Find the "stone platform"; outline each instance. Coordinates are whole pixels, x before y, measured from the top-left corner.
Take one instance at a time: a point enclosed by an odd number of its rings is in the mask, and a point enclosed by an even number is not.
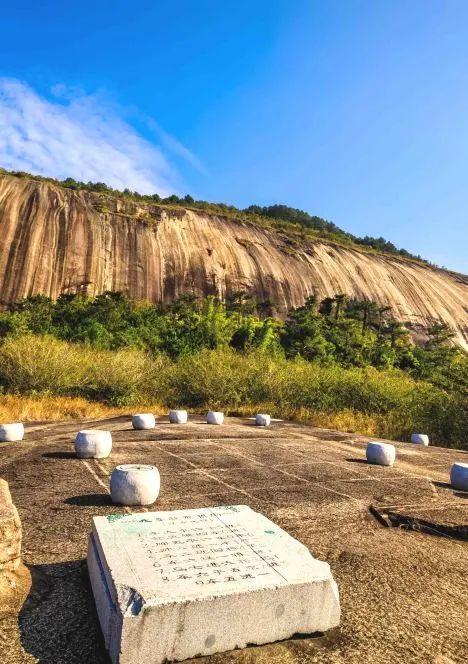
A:
[[[161,664],[166,661],[178,661],[199,655],[206,655],[289,638],[296,634],[323,632],[338,625],[340,617],[338,591],[328,564],[314,559],[307,548],[265,517],[245,505],[124,515],[119,514],[94,518],[88,553],[88,567],[103,634],[112,662],[121,664],[141,661],[150,664]]]
[[[0,613],[0,662],[15,664],[110,664],[93,598],[86,561],[88,538],[95,516],[177,510],[245,504],[265,516],[303,544],[319,559],[329,562],[340,591],[341,626],[324,633],[210,655],[189,661],[195,664],[462,664],[468,663],[468,542],[459,535],[468,523],[468,494],[453,489],[448,482],[452,463],[468,461],[468,452],[389,441],[397,446],[397,460],[393,468],[365,464],[367,437],[285,422],[262,428],[245,418],[226,418],[224,426],[214,427],[192,413],[188,424],[174,425],[160,419],[155,431],[133,431],[129,415],[101,420],[29,423],[24,441],[0,445],[0,476],[7,480],[23,526],[22,557],[32,574],[32,589],[20,612]],[[131,509],[112,505],[108,490],[109,475],[117,464],[155,464],[161,473],[161,492],[154,507]],[[113,453],[108,459],[78,460],[72,444],[78,430],[93,428],[112,431]]]

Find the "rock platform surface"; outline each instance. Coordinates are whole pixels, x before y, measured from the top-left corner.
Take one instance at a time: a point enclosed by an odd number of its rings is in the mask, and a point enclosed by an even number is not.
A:
[[[468,520],[468,496],[450,487],[449,476],[453,462],[468,462],[467,452],[395,442],[398,458],[393,468],[365,464],[365,447],[370,438],[284,422],[263,429],[247,419],[227,418],[223,427],[208,426],[201,416],[191,416],[188,424],[178,427],[162,420],[156,431],[133,431],[128,416],[105,420],[27,424],[25,440],[1,445],[0,476],[8,481],[14,503],[20,514],[23,530],[23,560],[30,568],[33,584],[21,612],[3,613],[0,625],[0,661],[10,664],[109,664],[86,566],[87,540],[93,517],[247,504],[304,544],[315,558],[328,562],[340,590],[341,626],[321,635],[298,638],[195,658],[193,664],[415,664],[461,664],[468,661],[468,542],[463,538]],[[154,507],[125,509],[111,504],[107,478],[116,465],[130,463],[155,464],[161,473],[161,492]],[[77,430],[91,428],[111,430],[115,447],[109,459],[78,460],[74,455],[72,442]],[[432,534],[436,524],[447,536]],[[384,527],[386,521],[401,527]]]

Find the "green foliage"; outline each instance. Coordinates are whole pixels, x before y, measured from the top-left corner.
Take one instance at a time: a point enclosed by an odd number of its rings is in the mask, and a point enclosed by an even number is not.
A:
[[[31,334],[7,337],[0,347],[0,379],[3,387],[9,391],[24,394],[33,392],[57,394],[67,394],[85,386],[88,379],[88,356],[86,351],[49,336],[38,336]]]
[[[83,295],[62,294],[54,304],[48,297],[36,296],[22,300],[0,314],[0,338],[22,333],[49,334],[61,339],[104,350],[115,350],[125,348],[139,348],[153,353],[162,352],[173,358],[193,353],[204,348],[212,349],[230,344],[239,350],[258,348],[272,352],[281,352],[278,331],[280,323],[270,318],[260,318],[255,300],[246,296],[248,304],[228,307],[211,296],[201,300],[185,295],[167,306],[155,306],[147,302],[134,302],[119,293],[107,292],[94,298]],[[258,310],[263,317],[264,312],[263,305],[259,305]]]
[[[342,293],[332,298],[326,298],[318,305],[316,298],[310,298],[304,306],[292,311],[282,331],[282,341],[287,357],[301,356],[310,361],[317,361],[324,365],[340,364],[345,367],[355,366],[359,367],[372,366],[386,368],[396,367],[407,368],[414,365],[413,347],[410,343],[408,330],[400,323],[384,316],[388,312],[388,308],[379,308],[374,302],[350,300]]]
[[[29,333],[51,336],[101,350],[140,349],[153,354],[162,353],[174,359],[192,354],[204,349],[215,349],[230,346],[237,351],[248,352],[258,349],[275,356],[285,355],[289,359],[299,357],[325,366],[395,368],[403,369],[415,377],[429,381],[445,389],[467,390],[467,356],[450,343],[452,333],[447,326],[436,322],[431,329],[425,347],[415,347],[410,341],[408,329],[400,322],[395,320],[389,307],[380,307],[370,301],[358,301],[341,294],[318,301],[314,295],[303,306],[291,311],[284,323],[267,315],[275,309],[271,303],[260,303],[248,292],[232,293],[224,304],[212,296],[202,299],[187,294],[169,305],[154,305],[150,303],[132,301],[120,293],[108,292],[94,297],[77,294],[62,294],[55,303],[43,296],[35,296],[22,300],[0,314],[0,338]]]
[[[328,221],[316,216],[312,216],[308,213],[298,209],[283,205],[274,205],[263,207],[256,205],[252,205],[244,210],[246,212],[268,217],[296,224],[315,230],[347,235],[351,238],[352,236],[347,234],[332,222]]]
[[[414,255],[404,249],[398,249],[393,243],[386,240],[382,237],[377,238],[368,236],[361,238],[353,236],[353,240],[358,244],[370,247],[380,252],[393,254],[397,254],[406,258],[412,258],[423,262],[423,259],[418,255]]]
[[[118,407],[154,401],[170,406],[231,408],[239,411],[263,405],[279,415],[312,418],[319,414],[336,418],[324,421],[334,426],[357,426],[383,436],[405,438],[415,429],[425,430],[441,444],[463,447],[468,421],[468,356],[451,344],[451,332],[446,326],[435,322],[424,347],[414,347],[405,326],[393,318],[390,309],[371,302],[352,300],[341,294],[320,302],[313,296],[302,307],[292,310],[284,323],[265,315],[272,309],[245,292],[232,294],[225,305],[211,296],[204,299],[186,295],[166,306],[132,301],[121,294],[108,292],[95,297],[65,294],[55,302],[40,296],[24,299],[0,314],[0,388],[13,393],[49,393],[55,395],[82,396]]]

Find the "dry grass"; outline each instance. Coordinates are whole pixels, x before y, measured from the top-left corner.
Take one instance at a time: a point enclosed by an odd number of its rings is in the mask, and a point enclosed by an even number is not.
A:
[[[350,409],[345,409],[331,413],[316,411],[302,407],[298,408],[280,406],[274,403],[262,403],[247,408],[239,407],[227,412],[231,414],[248,417],[260,412],[270,413],[275,417],[317,427],[370,436],[385,438],[404,439],[408,437],[411,426],[405,427],[392,416],[368,414]]]
[[[47,396],[33,396],[1,395],[0,400],[0,421],[6,422],[11,421],[53,421],[86,418],[97,418],[110,416],[124,412],[122,408],[110,407],[97,402],[91,402],[82,398]]]
[[[101,351],[51,338],[26,336],[7,339],[0,347],[0,380],[5,396],[0,396],[0,420],[55,420],[103,417],[142,409],[160,413],[169,408],[179,407],[204,411],[211,408],[247,415],[261,411],[269,412],[274,416],[334,429],[405,441],[413,431],[425,431],[436,444],[466,449],[467,405],[459,395],[448,393],[424,381],[416,381],[401,371],[318,366],[301,360],[290,360],[261,353],[240,354],[230,349],[204,350],[173,362],[162,356],[150,356],[140,350]]]
[[[0,395],[0,421],[62,421],[78,419],[94,419],[129,413],[127,408],[108,406],[99,402],[74,397]],[[383,435],[388,432],[384,424],[380,422],[378,417],[348,410],[333,414],[319,413],[313,413],[307,409],[280,409],[274,404],[262,403],[250,408],[237,408],[232,414],[244,416],[251,416],[258,412],[271,412],[277,417],[293,420],[315,426],[368,435]],[[157,404],[141,403],[141,409],[160,416],[167,413],[167,409]]]
[[[23,421],[52,421],[103,418],[121,414],[129,414],[128,408],[109,406],[96,401],[89,401],[83,398],[42,395],[34,396],[8,395],[0,395],[0,422]],[[140,408],[159,416],[167,413],[167,409],[157,404],[139,403]]]

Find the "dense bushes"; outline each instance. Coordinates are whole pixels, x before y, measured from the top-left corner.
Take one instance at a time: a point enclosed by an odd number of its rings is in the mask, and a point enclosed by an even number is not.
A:
[[[371,434],[405,439],[415,430],[427,431],[436,442],[457,447],[467,446],[466,433],[468,429],[468,404],[459,396],[450,394],[427,383],[414,380],[399,370],[379,371],[373,368],[357,369],[345,369],[338,367],[323,367],[298,359],[293,361],[282,358],[270,358],[258,353],[241,356],[229,349],[217,351],[203,351],[172,366],[166,380],[166,405],[184,405],[188,407],[227,407],[233,411],[252,412],[261,406],[281,417],[298,417],[320,424],[339,425],[343,416],[351,430],[365,430]]]
[[[83,398],[115,407],[158,404],[162,407],[221,408],[248,414],[263,408],[281,417],[296,417],[320,425],[403,439],[416,429],[429,433],[437,443],[468,448],[468,356],[450,345],[450,332],[443,324],[435,324],[423,349],[411,345],[408,330],[391,316],[389,309],[370,302],[358,302],[341,295],[318,302],[313,298],[290,314],[285,323],[267,317],[272,303],[258,303],[246,293],[233,294],[225,305],[211,297],[201,301],[187,296],[166,307],[134,302],[117,293],[106,293],[97,297],[63,295],[55,303],[41,295],[23,300],[0,314],[0,384],[5,393]]]
[[[112,352],[93,349],[82,345],[68,343],[49,336],[37,336],[30,334],[7,338],[0,347],[0,381],[6,391],[19,394],[29,394],[33,393],[57,395],[80,396],[117,406],[130,404],[144,398],[146,387],[151,380],[151,371],[156,369],[155,362],[150,363],[149,370],[146,355],[136,350],[124,349]]]
[[[292,417],[316,424],[398,439],[407,439],[412,431],[421,430],[428,433],[436,444],[467,448],[468,404],[459,395],[451,394],[424,381],[416,381],[400,370],[377,370],[371,367],[361,368],[323,367],[300,358],[289,360],[280,356],[274,357],[257,350],[243,354],[227,347],[215,350],[205,349],[174,361],[162,355],[153,356],[141,350],[102,351],[52,338],[27,335],[7,339],[0,348],[0,380],[5,390],[15,392],[93,398],[110,405],[135,407],[145,404],[159,404],[162,408],[183,407],[194,409],[222,408],[232,413],[252,414],[256,411],[265,409],[280,417]]]
[[[449,346],[450,330],[442,324],[434,324],[425,348],[417,348],[409,342],[409,329],[393,318],[389,307],[381,307],[370,301],[357,301],[340,294],[320,302],[312,297],[302,307],[291,311],[285,323],[271,318],[274,308],[272,302],[258,302],[254,296],[244,292],[232,293],[224,304],[213,297],[199,298],[184,296],[169,305],[153,305],[147,302],[134,302],[119,293],[108,292],[95,297],[70,294],[61,295],[56,302],[39,295],[22,300],[0,313],[0,338],[28,333],[47,334],[63,340],[81,343],[96,349],[107,350],[134,348],[146,350],[154,354],[163,353],[174,359],[207,348],[212,349],[229,346],[239,351],[262,350],[271,354],[294,358],[298,356],[327,366],[400,368],[447,388],[467,389],[468,381],[466,355]]]
[[[48,392],[59,395],[83,389],[89,379],[90,364],[88,358],[89,352],[84,348],[76,347],[53,338],[41,337],[28,334],[20,336],[6,338],[0,349],[0,376],[4,388],[15,393]]]

